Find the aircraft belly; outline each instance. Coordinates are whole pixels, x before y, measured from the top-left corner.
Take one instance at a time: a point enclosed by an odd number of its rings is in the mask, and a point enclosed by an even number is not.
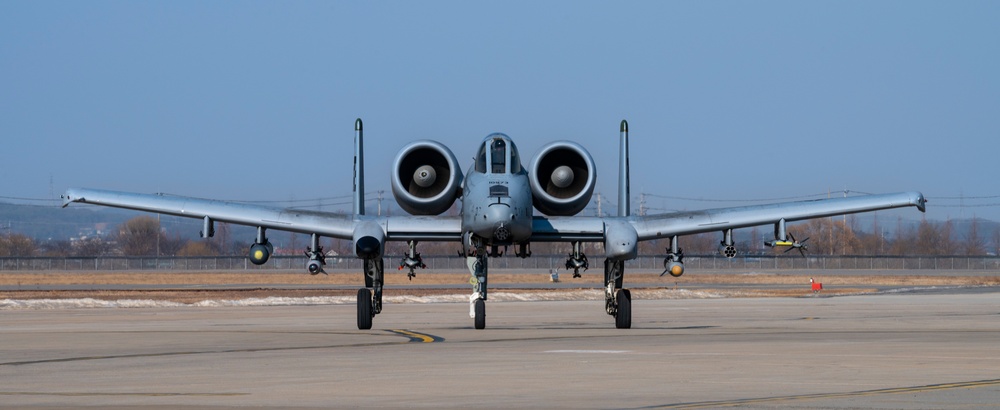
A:
[[[605,252],[607,258],[615,260],[626,260],[635,259],[637,255],[638,236],[636,230],[628,221],[621,219],[608,219],[605,223]]]

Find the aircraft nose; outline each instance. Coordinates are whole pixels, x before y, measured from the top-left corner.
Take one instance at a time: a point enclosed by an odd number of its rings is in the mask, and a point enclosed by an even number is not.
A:
[[[498,203],[500,204],[491,204],[487,210],[488,216],[488,220],[493,222],[491,235],[494,240],[502,242],[508,241],[510,239],[511,233],[509,226],[512,220],[513,214],[511,207],[506,204]]]

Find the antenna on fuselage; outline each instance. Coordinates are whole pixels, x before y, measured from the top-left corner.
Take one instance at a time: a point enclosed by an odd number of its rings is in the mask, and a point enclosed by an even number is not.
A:
[[[363,126],[362,121],[359,117],[355,123],[355,130],[356,132],[354,144],[354,174],[353,209],[354,215],[365,215],[364,204],[364,178],[363,141]]]
[[[628,125],[627,121],[623,119],[620,126],[620,144],[618,194],[618,217],[625,217],[630,216],[630,190],[629,159],[628,134]]]

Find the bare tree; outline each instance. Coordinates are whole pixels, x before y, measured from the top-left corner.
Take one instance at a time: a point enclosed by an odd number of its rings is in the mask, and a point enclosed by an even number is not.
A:
[[[197,256],[218,256],[218,251],[212,247],[208,241],[202,240],[198,241],[187,241],[181,249],[175,254],[178,256],[190,257]]]
[[[32,256],[36,255],[37,247],[34,240],[26,235],[16,233],[0,236],[0,256],[6,256],[23,257]]]
[[[174,234],[172,237],[168,236],[161,232],[158,255],[163,256],[172,256],[177,254],[190,240],[181,238],[179,234]]]
[[[832,255],[837,254],[843,255],[852,254],[860,254],[864,248],[861,240],[849,226],[842,220],[833,220],[829,218],[810,219],[808,222],[796,224],[787,230],[799,241],[804,241],[809,237],[808,245],[811,253]],[[783,251],[780,247],[777,251]]]
[[[978,229],[978,219],[974,216],[973,218],[963,244],[963,250],[965,255],[976,256],[985,254],[986,244],[984,240],[979,236]]]
[[[93,257],[106,255],[110,253],[112,249],[112,244],[98,237],[92,237],[75,241],[72,245],[72,252],[77,256]]]
[[[233,250],[230,240],[231,236],[231,229],[230,224],[219,222],[216,227],[216,234],[215,236],[216,240],[212,242],[215,246],[218,254],[225,255],[231,255]]]
[[[717,252],[722,237],[722,233],[703,233],[699,234],[690,235],[679,238],[679,245],[686,254],[709,254]]]
[[[954,255],[958,253],[958,246],[953,237],[954,227],[951,219],[947,219],[939,228],[940,234],[940,239],[938,245],[939,249],[938,251],[940,255]]]
[[[872,226],[872,233],[869,235],[864,235],[862,238],[862,253],[868,255],[880,255],[886,253],[886,241],[881,227],[878,222],[877,213],[874,216]]]
[[[911,228],[904,231],[901,217],[897,217],[897,225],[894,239],[889,247],[889,254],[900,256],[913,254],[915,251],[915,236]]]
[[[71,241],[67,240],[51,240],[45,242],[40,245],[40,251],[44,256],[53,257],[65,257],[73,255],[73,247]]]
[[[951,222],[950,220],[937,227],[925,219],[920,221],[920,225],[917,229],[917,233],[914,244],[914,250],[917,255],[954,255],[956,248],[954,241],[951,240]]]
[[[289,254],[301,254],[301,249],[299,242],[299,234],[291,232],[289,234],[289,239],[287,248],[285,251]]]
[[[142,215],[132,218],[123,223],[119,228],[117,234],[117,240],[125,256],[147,256],[156,255],[158,244],[162,246],[163,236],[161,233],[159,221],[154,217]]]
[[[996,228],[993,232],[992,237],[992,248],[991,252],[995,255],[1000,251],[1000,228]]]

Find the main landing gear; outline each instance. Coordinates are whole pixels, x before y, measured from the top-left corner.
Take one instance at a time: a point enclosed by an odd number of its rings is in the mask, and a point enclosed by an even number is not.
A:
[[[631,299],[630,290],[622,288],[624,275],[624,260],[616,260],[606,259],[604,268],[605,274],[605,288],[606,310],[608,314],[615,317],[616,324],[616,328],[623,329],[627,329],[631,327]]]
[[[384,266],[382,257],[375,257],[377,258],[364,259],[365,288],[359,289],[357,297],[357,321],[358,329],[367,330],[372,328],[372,321],[375,315],[381,313],[382,307],[382,299],[384,279]]]

